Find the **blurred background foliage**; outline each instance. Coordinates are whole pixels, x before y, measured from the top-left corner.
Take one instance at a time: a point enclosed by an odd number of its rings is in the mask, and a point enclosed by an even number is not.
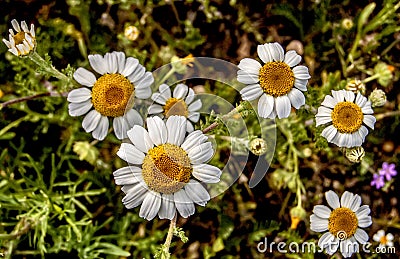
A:
[[[300,53],[312,76],[306,96],[307,104],[278,128],[275,155],[265,178],[253,189],[247,185],[258,156],[251,154],[242,175],[227,191],[211,200],[205,208],[197,207],[197,214],[187,219],[179,219],[177,224],[190,240],[184,244],[174,237],[171,251],[174,258],[315,258],[312,254],[281,254],[276,251],[258,253],[256,244],[266,238],[270,241],[315,241],[319,236],[310,231],[308,219],[314,205],[323,203],[323,192],[332,189],[339,193],[347,190],[361,195],[364,204],[370,204],[374,223],[369,230],[370,237],[381,228],[393,233],[398,246],[400,224],[398,204],[400,182],[397,178],[380,191],[370,186],[373,173],[378,171],[384,161],[398,163],[400,155],[399,123],[400,27],[399,2],[394,0],[374,1],[346,1],[323,0],[286,1],[194,0],[188,1],[92,0],[43,1],[31,0],[1,0],[0,36],[7,38],[11,19],[35,24],[39,54],[70,77],[78,66],[88,67],[87,55],[118,50],[135,57],[150,71],[169,63],[174,56],[182,58],[190,54],[196,57],[212,57],[238,64],[243,57],[256,57],[257,44],[276,41]],[[63,256],[74,258],[151,258],[165,237],[170,222],[156,219],[148,222],[138,217],[138,208],[128,212],[121,203],[122,193],[112,180],[112,171],[125,165],[116,155],[120,142],[111,134],[102,142],[93,141],[81,127],[81,119],[68,116],[66,99],[62,97],[44,97],[7,106],[0,110],[0,253],[10,258],[52,258]],[[364,144],[366,155],[361,163],[350,163],[341,151],[321,138],[313,120],[316,109],[331,89],[343,89],[349,81],[356,78],[365,81],[367,95],[376,88],[383,89],[388,100],[384,107],[376,108],[377,123]],[[45,75],[28,59],[13,56],[4,44],[0,44],[0,102],[50,91],[64,93],[74,88]],[[240,94],[223,84],[200,79],[185,82],[199,92],[208,92],[225,98],[236,106],[240,101]],[[222,168],[229,156],[229,142],[217,137],[218,150],[211,163]],[[296,192],[298,188],[306,216],[302,216],[299,224],[293,224],[290,211],[298,202]],[[247,120],[251,136],[260,135],[251,113]],[[216,116],[202,117],[199,127],[203,128],[215,120]],[[226,129],[220,127],[209,133],[219,136],[227,135]],[[379,258],[375,255],[362,254],[364,258]],[[232,167],[232,175],[241,174]],[[317,253],[316,258],[325,256]]]

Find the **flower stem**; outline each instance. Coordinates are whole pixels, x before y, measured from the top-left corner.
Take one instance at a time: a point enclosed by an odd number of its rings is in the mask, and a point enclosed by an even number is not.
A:
[[[0,109],[2,109],[8,106],[13,104],[22,102],[38,98],[46,96],[50,96],[51,93],[49,92],[44,92],[46,93],[42,93],[30,96],[23,97],[7,101],[1,104],[1,108]]]
[[[175,215],[171,221],[170,224],[167,236],[164,244],[164,248],[168,251],[169,251],[169,247],[170,247],[174,231],[174,230],[176,226],[177,217],[177,213],[175,213]]]

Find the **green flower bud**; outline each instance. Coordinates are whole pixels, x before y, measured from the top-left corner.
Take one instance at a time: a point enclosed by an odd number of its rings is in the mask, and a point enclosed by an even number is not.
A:
[[[382,62],[379,62],[374,68],[374,72],[379,75],[377,80],[379,84],[385,87],[388,86],[393,77],[392,73],[389,68],[389,67],[386,63]]]
[[[353,19],[346,18],[344,19],[343,19],[341,24],[342,28],[347,29],[345,30],[350,30],[353,26],[354,24],[352,20]]]
[[[384,91],[380,89],[374,89],[369,96],[369,100],[371,101],[372,107],[378,107],[383,106],[386,102],[386,95]]]

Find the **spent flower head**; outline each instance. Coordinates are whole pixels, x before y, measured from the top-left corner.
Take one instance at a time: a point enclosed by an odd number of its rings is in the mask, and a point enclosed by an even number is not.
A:
[[[126,26],[124,30],[124,35],[127,39],[131,41],[135,41],[138,37],[140,33],[139,32],[138,28],[134,26],[130,25],[128,26]]]
[[[372,107],[378,107],[383,106],[386,102],[386,95],[384,91],[380,89],[374,89],[371,93],[368,98],[371,103]]]
[[[355,163],[360,163],[364,157],[365,155],[365,151],[363,147],[359,146],[358,147],[348,148],[346,148],[345,153],[345,155],[350,162]]]
[[[128,131],[128,136],[131,143],[122,143],[117,155],[122,159],[128,162],[129,166],[121,168],[113,173],[116,184],[123,186],[122,190],[126,195],[122,200],[126,208],[130,209],[141,205],[139,216],[149,220],[157,216],[162,219],[173,219],[177,210],[182,217],[186,218],[195,213],[195,207],[194,203],[203,206],[210,200],[210,195],[202,183],[215,183],[220,182],[221,170],[214,166],[207,164],[214,154],[212,144],[208,141],[208,137],[199,130],[193,132],[186,136],[186,128],[187,122],[185,117],[175,115],[168,118],[166,122],[156,116],[147,118],[147,130],[141,126],[136,125]]]
[[[395,176],[397,175],[397,171],[395,169],[395,164],[393,163],[390,164],[386,162],[383,162],[382,167],[383,168],[379,170],[379,175],[380,175],[386,178],[387,181],[391,180],[393,176]]]
[[[362,145],[368,132],[367,126],[373,130],[376,119],[373,115],[373,111],[371,107],[371,103],[364,96],[359,93],[356,95],[350,91],[342,90],[336,91],[332,90],[332,95],[327,95],[318,110],[316,117],[316,126],[327,124],[330,124],[322,131],[321,135],[327,139],[327,141],[335,144],[340,147],[344,147],[349,148]]]
[[[106,137],[109,127],[109,117],[113,119],[113,127],[115,134],[118,139],[122,139],[126,138],[128,129],[138,124],[142,126],[143,120],[139,113],[133,108],[134,99],[146,99],[150,97],[151,93],[150,85],[155,81],[151,72],[146,72],[145,69],[136,58],[130,57],[126,58],[124,52],[113,52],[111,53],[106,53],[104,57],[98,54],[88,56],[89,62],[92,68],[101,75],[98,79],[93,73],[86,69],[81,67],[76,70],[73,76],[76,81],[86,87],[75,89],[69,93],[67,99],[70,103],[68,107],[70,116],[80,116],[88,113],[83,120],[82,126],[86,132],[92,132],[92,135],[95,139],[102,140]]]
[[[254,154],[258,156],[260,156],[266,153],[267,151],[267,144],[265,140],[261,138],[253,138],[249,143],[249,150]]]
[[[357,79],[352,79],[348,81],[345,88],[347,89],[345,90],[351,91],[355,93],[357,93],[359,92],[364,95],[366,90],[366,86],[365,85],[361,80]]]
[[[35,50],[36,46],[36,42],[34,26],[32,23],[30,29],[28,27],[25,21],[23,21],[19,24],[15,18],[11,22],[13,29],[9,29],[9,40],[3,39],[3,41],[8,48],[8,50],[16,56],[24,56]]]
[[[366,244],[369,238],[367,233],[362,229],[371,225],[372,221],[370,214],[370,209],[368,205],[361,205],[361,196],[345,191],[340,200],[337,194],[333,191],[329,191],[324,194],[330,208],[324,205],[316,205],[313,210],[314,214],[312,214],[310,218],[311,230],[318,232],[325,232],[320,238],[318,242],[318,246],[325,250],[330,255],[334,254],[338,249],[342,253],[343,257],[350,257],[353,253],[357,252],[358,243]]]
[[[250,101],[258,99],[258,115],[263,118],[285,118],[289,117],[292,105],[296,110],[305,104],[305,97],[302,91],[307,91],[307,84],[310,77],[307,66],[299,65],[301,58],[293,49],[285,53],[280,43],[274,43],[267,43],[263,45],[258,45],[257,52],[259,57],[263,63],[263,65],[251,58],[245,58],[241,60],[238,66],[237,79],[238,81],[247,85],[240,92],[243,100]]]

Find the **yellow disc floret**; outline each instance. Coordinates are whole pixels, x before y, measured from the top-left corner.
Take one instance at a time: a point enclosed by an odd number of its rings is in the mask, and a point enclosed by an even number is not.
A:
[[[335,237],[337,237],[341,239],[345,239],[349,238],[354,235],[357,229],[358,224],[358,220],[354,212],[348,208],[337,208],[332,211],[328,220],[328,229],[331,234]]]
[[[332,121],[333,125],[339,132],[344,133],[353,133],[357,131],[362,125],[363,119],[363,114],[361,108],[353,102],[349,102],[340,102],[336,104],[331,114]]]
[[[97,111],[104,116],[113,117],[118,117],[123,115],[127,107],[129,100],[131,96],[134,92],[134,87],[132,83],[126,78],[120,74],[105,74],[97,80],[92,89],[92,102],[95,109]]]
[[[144,181],[152,191],[168,194],[174,193],[181,189],[187,182],[188,184],[192,171],[192,167],[190,163],[190,160],[186,152],[181,147],[167,143],[150,149],[147,155],[145,156],[142,167],[142,173]]]
[[[183,116],[187,118],[189,113],[187,105],[183,99],[180,99],[172,97],[167,100],[165,105],[163,106],[164,110],[164,114],[166,118],[171,117],[169,116],[176,115]]]
[[[259,77],[260,85],[264,92],[269,95],[276,97],[285,95],[290,92],[294,85],[294,74],[289,65],[283,62],[267,62],[259,71]]]

